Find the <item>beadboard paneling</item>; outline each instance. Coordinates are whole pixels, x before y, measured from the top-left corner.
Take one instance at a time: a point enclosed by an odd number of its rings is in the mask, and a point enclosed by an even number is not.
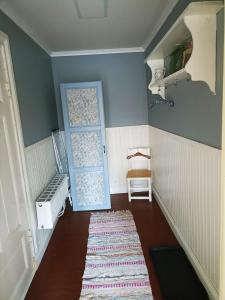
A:
[[[149,125],[142,125],[140,126],[134,126],[118,127],[106,128],[106,139],[107,143],[108,163],[109,174],[110,188],[110,194],[121,193],[127,193],[126,175],[128,167],[128,163],[126,158],[128,154],[128,147],[149,147]]]
[[[192,141],[158,129],[150,127],[153,180],[153,187],[157,198],[172,228],[178,237],[195,266],[200,276],[207,286],[211,293],[213,298],[217,299],[219,284],[219,219],[220,215],[219,211],[220,203],[220,173],[221,151],[217,149]]]
[[[56,173],[56,164],[52,142],[51,136],[45,139],[26,148],[25,149],[25,154],[27,169],[29,185],[31,197],[33,213],[36,219],[36,214],[35,203],[36,199],[40,194],[52,178]],[[36,256],[39,261],[44,252],[47,245],[49,239],[52,233],[52,230],[38,230],[36,224],[36,235],[37,251]]]

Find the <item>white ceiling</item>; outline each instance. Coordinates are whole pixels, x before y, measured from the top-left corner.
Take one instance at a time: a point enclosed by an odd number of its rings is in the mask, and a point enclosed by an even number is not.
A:
[[[47,52],[54,52],[77,51],[103,49],[134,48],[138,51],[146,47],[174,6],[178,0],[0,0],[0,8],[42,46]]]

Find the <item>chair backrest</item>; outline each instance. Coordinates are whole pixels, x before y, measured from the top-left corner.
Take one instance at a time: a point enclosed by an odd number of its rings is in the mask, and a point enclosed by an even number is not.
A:
[[[151,162],[151,160],[142,156],[137,156],[130,158],[128,161],[128,168],[129,170],[134,169],[146,169],[150,170],[151,168],[150,160]],[[138,152],[139,152],[145,155],[150,155],[150,149],[147,147],[137,147],[133,148],[128,148],[128,155],[132,155]]]

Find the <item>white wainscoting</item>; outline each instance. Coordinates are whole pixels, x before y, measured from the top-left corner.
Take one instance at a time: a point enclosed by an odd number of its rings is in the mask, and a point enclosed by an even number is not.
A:
[[[152,159],[153,181],[153,188],[157,199],[174,232],[188,255],[200,277],[210,293],[212,299],[218,299],[219,279],[219,222],[220,214],[219,210],[220,206],[220,173],[221,151],[217,149],[195,142],[155,128],[150,127],[150,139]]]
[[[26,148],[25,149],[25,154],[27,169],[30,192],[32,205],[33,214],[36,221],[36,214],[35,203],[36,199],[40,194],[52,178],[56,173],[56,164],[52,142],[51,136]],[[35,255],[36,255],[37,262],[40,262],[48,243],[52,233],[52,230],[37,230],[37,223],[35,228],[36,234],[36,245],[37,247]]]
[[[106,128],[106,139],[107,143],[108,163],[109,174],[110,188],[110,194],[121,193],[127,193],[126,176],[128,163],[126,158],[128,154],[128,147],[139,147],[143,146],[145,147],[149,147],[149,125],[141,125],[139,126],[132,126],[120,127]]]
[[[153,178],[153,189],[159,203],[174,232],[191,260],[203,282],[214,299],[218,299],[219,273],[219,237],[220,177],[220,167],[221,151],[216,149],[178,136],[149,126],[134,126],[107,128],[106,132],[110,186],[110,194],[127,192],[126,180],[127,164],[126,156],[128,147],[151,146]],[[35,200],[56,172],[56,166],[51,137],[25,148],[25,151],[33,211],[36,217]],[[39,261],[45,250],[52,233],[52,230],[36,230],[37,240],[37,257]]]

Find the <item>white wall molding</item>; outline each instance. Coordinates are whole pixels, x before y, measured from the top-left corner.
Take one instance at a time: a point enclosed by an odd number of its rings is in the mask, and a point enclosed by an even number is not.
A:
[[[29,187],[30,191],[30,197],[31,205],[36,222],[36,215],[35,202],[37,198],[46,186],[56,173],[56,164],[52,142],[51,136],[40,141],[25,148],[25,154],[27,170]],[[38,265],[47,247],[49,241],[52,234],[53,230],[37,230],[37,222],[33,230],[36,234],[36,251],[35,256]]]
[[[218,299],[219,271],[219,233],[220,181],[220,167],[221,151],[205,145],[147,125],[131,126],[106,128],[106,133],[110,187],[110,193],[127,193],[126,181],[127,163],[126,157],[128,148],[138,146],[151,146],[154,193],[162,210],[177,238],[184,249],[203,283],[206,287],[212,299]],[[54,175],[56,168],[51,139],[51,136],[26,148],[25,152],[32,200],[33,205],[37,196]],[[50,239],[53,231],[36,231],[38,250],[36,254],[37,265],[39,264]]]
[[[174,8],[178,1],[179,0],[172,0],[172,3],[168,3],[165,8],[164,12],[155,25],[148,38],[144,41],[142,46],[125,48],[103,49],[89,50],[85,49],[83,50],[61,51],[51,51],[47,45],[45,41],[44,41],[33,31],[29,25],[28,25],[7,5],[3,1],[0,6],[0,9],[22,29],[27,35],[31,37],[34,42],[35,42],[48,54],[53,57],[70,56],[92,55],[103,54],[129,53],[144,52],[155,36],[167,18]]]
[[[146,50],[142,47],[132,47],[130,48],[121,48],[105,49],[87,50],[68,51],[61,51],[51,52],[51,57],[56,57],[73,56],[94,55],[109,54],[129,53],[134,53],[143,52]]]
[[[149,147],[149,125],[141,125],[139,126],[132,126],[118,127],[106,128],[106,139],[107,143],[108,163],[109,174],[110,188],[110,194],[122,193],[126,193],[127,191],[126,175],[128,168],[128,163],[126,158],[128,153],[128,147]]]
[[[41,140],[26,147],[25,146],[25,151],[27,152],[31,152],[40,147],[42,147],[40,146],[50,142],[52,140],[51,136],[49,136]]]
[[[33,41],[37,43],[44,51],[52,57],[74,56],[89,55],[108,54],[127,53],[144,52],[151,42],[156,35],[158,31],[174,8],[178,1],[179,0],[173,0],[172,3],[168,3],[165,8],[164,12],[155,25],[148,38],[144,41],[142,46],[125,48],[101,49],[90,50],[86,49],[82,50],[62,51],[51,51],[47,45],[45,41],[44,41],[32,30],[30,26],[29,26],[20,18],[18,16],[9,6],[4,4],[4,0],[0,5],[0,9],[22,29],[27,35],[31,37]]]
[[[210,294],[212,299],[218,299],[219,279],[219,246],[220,238],[219,234],[220,230],[220,185],[221,151],[215,148],[172,134],[156,128],[150,127],[150,141],[152,161],[153,179],[154,192],[159,203],[171,227],[190,259],[204,285],[205,285]]]
[[[12,9],[11,9],[6,5],[5,5],[4,1],[2,1],[0,7],[0,8],[3,12],[6,15],[19,27],[36,43],[37,43],[49,56],[51,52],[50,50],[47,46],[45,42],[39,37],[33,31],[28,25],[24,23],[24,21],[15,14]]]

